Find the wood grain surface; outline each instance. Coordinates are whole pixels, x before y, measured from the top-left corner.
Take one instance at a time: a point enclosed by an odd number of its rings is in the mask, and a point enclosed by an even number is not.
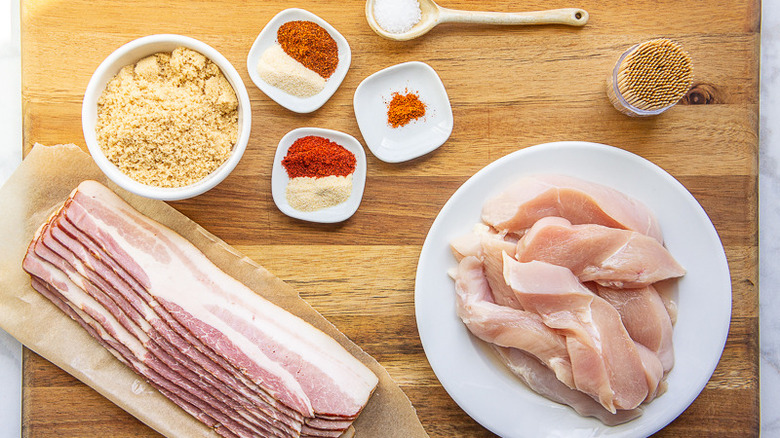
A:
[[[591,141],[617,146],[647,158],[678,178],[697,198],[711,218],[725,246],[733,284],[733,312],[728,341],[720,363],[704,391],[682,415],[657,435],[662,436],[757,436],[759,432],[758,381],[757,161],[758,141],[758,67],[760,8],[759,0],[580,0],[575,4],[564,1],[442,0],[443,7],[505,11],[582,7],[590,13],[590,24],[580,29],[561,26],[521,27],[441,25],[419,40],[401,43],[381,39],[367,27],[362,1],[152,1],[22,0],[22,75],[24,150],[28,152],[34,142],[84,144],[80,120],[82,96],[92,72],[111,51],[134,38],[156,33],[178,33],[197,38],[216,48],[234,64],[247,84],[253,108],[252,137],[242,161],[230,177],[205,195],[171,205],[284,279],[345,334],[381,362],[409,396],[431,437],[479,437],[492,435],[466,415],[445,392],[430,369],[416,331],[413,302],[415,269],[421,245],[438,211],[459,185],[483,166],[515,150],[541,143],[563,140]],[[412,59],[427,62],[440,74],[449,94],[456,123],[451,137],[439,150],[405,164],[385,164],[368,153],[368,177],[363,203],[352,219],[337,225],[318,225],[290,219],[275,207],[269,190],[272,160],[278,140],[292,128],[312,126],[341,130],[362,140],[351,102],[359,81],[385,67]],[[334,25],[352,45],[352,66],[339,90],[321,109],[310,115],[292,114],[269,99],[251,83],[246,70],[246,55],[257,34],[276,13],[287,7],[304,7]],[[156,436],[154,432],[42,358],[26,350],[24,357],[23,437],[123,437]],[[604,92],[605,77],[622,51],[633,44],[656,37],[670,37],[682,43],[693,59],[696,85],[682,104],[660,116],[642,120],[627,118],[612,108]]]

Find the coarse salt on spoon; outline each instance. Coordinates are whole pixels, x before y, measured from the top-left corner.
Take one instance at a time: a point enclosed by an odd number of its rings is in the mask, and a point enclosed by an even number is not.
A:
[[[456,10],[441,7],[432,0],[419,0],[421,18],[410,30],[399,33],[388,32],[379,25],[374,14],[374,7],[377,0],[366,0],[366,16],[369,26],[379,35],[386,38],[399,41],[409,40],[424,35],[438,24],[449,22],[490,24],[497,25],[529,25],[558,24],[574,26],[584,26],[587,22],[589,17],[586,10],[575,8],[566,8],[540,11],[509,13]]]

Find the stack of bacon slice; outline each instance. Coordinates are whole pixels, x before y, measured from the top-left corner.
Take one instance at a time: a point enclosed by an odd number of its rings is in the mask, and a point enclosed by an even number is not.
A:
[[[482,221],[471,234],[453,240],[451,247],[460,264],[454,274],[458,314],[471,333],[492,345],[506,366],[533,390],[557,402],[569,405],[582,415],[595,417],[610,426],[634,419],[642,413],[640,407],[665,391],[664,378],[673,366],[672,329],[675,308],[652,287],[656,282],[682,276],[685,272],[663,245],[661,230],[655,217],[646,206],[611,188],[562,175],[539,175],[521,179],[482,207]]]
[[[264,299],[214,265],[206,256],[181,236],[136,211],[107,188],[93,181],[86,181],[78,186],[60,209],[38,230],[24,259],[23,267],[32,277],[32,286],[77,322],[114,355],[180,407],[225,437],[338,437],[352,432],[351,424],[364,408],[379,379],[336,341],[304,321]]]

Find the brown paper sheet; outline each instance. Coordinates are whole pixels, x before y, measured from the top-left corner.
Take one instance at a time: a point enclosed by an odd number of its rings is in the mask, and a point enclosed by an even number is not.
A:
[[[118,188],[107,180],[88,155],[76,146],[66,145],[47,147],[37,144],[0,191],[0,302],[0,326],[26,346],[91,387],[134,416],[167,437],[213,437],[217,434],[177,407],[117,360],[79,326],[30,286],[30,278],[21,268],[22,259],[35,231],[81,181],[92,178],[110,187],[138,210],[181,234],[206,254],[216,265],[267,299],[295,314],[334,338],[379,376],[379,384],[365,409],[354,424],[357,437],[427,437],[408,398],[379,363],[357,346],[310,306],[289,286],[165,203],[136,196]]]

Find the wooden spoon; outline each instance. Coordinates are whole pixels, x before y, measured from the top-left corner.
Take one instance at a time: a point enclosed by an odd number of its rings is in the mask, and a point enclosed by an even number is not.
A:
[[[386,38],[399,41],[409,40],[425,34],[438,24],[447,22],[476,23],[499,25],[525,25],[560,24],[574,26],[584,26],[588,20],[588,14],[584,9],[569,8],[540,11],[512,13],[506,13],[471,11],[456,10],[441,7],[432,0],[419,0],[421,12],[421,20],[407,32],[401,33],[390,33],[380,27],[373,15],[375,0],[366,0],[366,16],[369,26],[379,35]]]

